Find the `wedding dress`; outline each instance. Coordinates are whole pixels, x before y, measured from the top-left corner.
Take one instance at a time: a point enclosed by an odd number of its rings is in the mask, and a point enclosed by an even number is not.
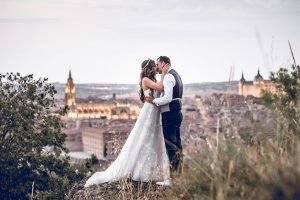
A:
[[[161,124],[161,117],[159,109],[155,105],[145,102],[141,110],[138,118],[121,151],[116,159],[105,171],[94,173],[86,182],[85,187],[106,182],[113,182],[125,178],[130,178],[136,181],[141,181],[145,182],[150,181],[165,181],[170,177],[169,164]],[[150,96],[150,89],[144,91],[145,96]],[[155,92],[155,96],[158,96],[157,92]]]

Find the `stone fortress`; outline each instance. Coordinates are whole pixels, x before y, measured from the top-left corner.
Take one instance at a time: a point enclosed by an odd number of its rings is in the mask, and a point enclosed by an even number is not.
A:
[[[239,94],[245,96],[251,95],[255,97],[260,97],[261,95],[261,91],[264,90],[274,93],[276,92],[276,85],[270,80],[266,80],[261,76],[260,71],[259,69],[258,72],[253,81],[246,81],[245,77],[244,79],[244,75],[242,72],[242,76],[239,83]]]

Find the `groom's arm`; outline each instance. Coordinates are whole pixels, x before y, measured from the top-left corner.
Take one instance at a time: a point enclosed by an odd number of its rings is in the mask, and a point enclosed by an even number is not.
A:
[[[164,89],[164,94],[163,96],[159,98],[155,98],[153,101],[154,104],[158,106],[164,105],[170,103],[172,101],[173,97],[173,87],[175,86],[176,82],[174,76],[172,74],[168,73],[169,74],[166,74],[163,81]]]

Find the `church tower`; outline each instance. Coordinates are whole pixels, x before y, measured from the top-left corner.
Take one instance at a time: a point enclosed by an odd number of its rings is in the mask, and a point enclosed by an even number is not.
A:
[[[69,76],[66,84],[65,93],[65,105],[70,106],[75,105],[75,97],[76,99],[75,92],[75,86],[73,82],[73,79],[71,73],[71,69],[69,72]]]

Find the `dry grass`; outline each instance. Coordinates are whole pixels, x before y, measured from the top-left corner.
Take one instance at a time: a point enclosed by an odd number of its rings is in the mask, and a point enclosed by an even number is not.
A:
[[[130,199],[218,199],[216,200],[228,199],[300,199],[300,145],[292,155],[285,152],[269,139],[260,140],[258,143],[254,141],[251,145],[247,145],[241,140],[236,139],[212,138],[199,154],[186,158],[183,173],[172,181],[172,187],[164,187],[158,186],[154,183],[145,183],[135,182],[128,179],[113,183],[100,185],[87,188],[75,188],[72,195],[69,194],[69,199],[121,199],[125,200]]]
[[[220,200],[225,199],[300,199],[300,166],[300,145],[294,154],[289,154],[276,146],[272,141],[267,139],[251,145],[245,145],[243,141],[227,139],[221,139],[217,146],[217,141],[210,141],[209,145],[199,155],[195,155],[187,161],[184,173],[178,178],[174,180],[173,186],[166,191],[165,197],[173,199],[216,199]]]

